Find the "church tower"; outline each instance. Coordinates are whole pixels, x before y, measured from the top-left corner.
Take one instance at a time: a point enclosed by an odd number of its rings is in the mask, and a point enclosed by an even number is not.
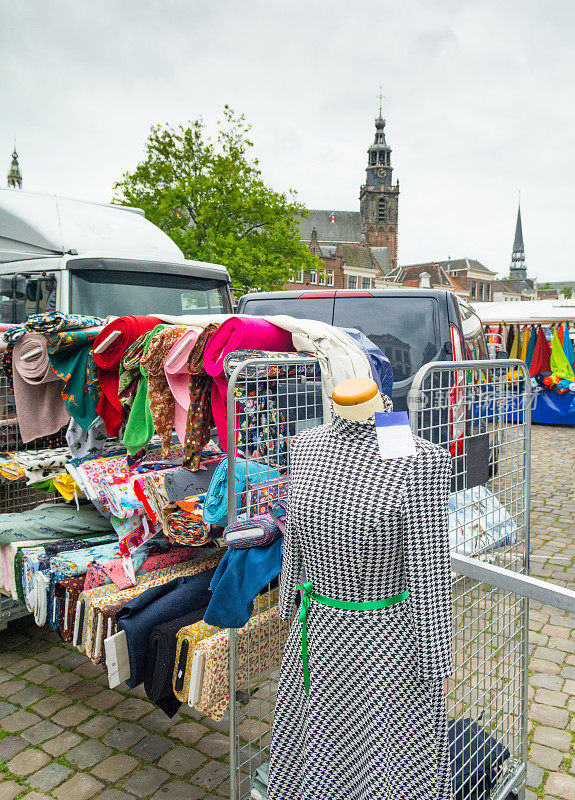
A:
[[[510,273],[510,277],[513,279],[525,280],[527,275],[522,227],[520,204],[518,210],[513,248],[511,260]]]
[[[15,188],[22,189],[22,173],[19,166],[18,157],[15,145],[12,155],[12,159],[7,178],[7,184],[8,188]]]
[[[388,247],[392,270],[397,266],[398,205],[399,181],[393,187],[392,180],[391,148],[387,144],[385,134],[386,120],[382,117],[380,104],[379,115],[375,122],[376,129],[374,143],[368,148],[367,182],[360,188],[360,212],[363,232],[368,245],[375,247]]]

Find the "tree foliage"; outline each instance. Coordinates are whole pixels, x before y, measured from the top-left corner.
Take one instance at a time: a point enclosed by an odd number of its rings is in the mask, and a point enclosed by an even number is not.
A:
[[[573,294],[573,288],[570,286],[564,286],[561,290],[561,294],[562,294],[564,298],[568,299],[572,298]]]
[[[145,211],[147,218],[167,233],[181,249],[187,258],[224,264],[230,272],[233,286],[244,290],[272,290],[280,288],[296,270],[318,268],[317,259],[301,241],[298,232],[298,217],[308,215],[305,207],[297,201],[293,189],[287,194],[277,192],[265,185],[257,159],[252,157],[253,142],[248,138],[250,127],[243,115],[237,115],[225,105],[223,123],[218,123],[218,134],[215,141],[208,136],[201,118],[178,128],[162,125],[153,126],[146,144],[145,159],[131,172],[126,172],[114,188],[117,192],[114,202],[140,207]]]

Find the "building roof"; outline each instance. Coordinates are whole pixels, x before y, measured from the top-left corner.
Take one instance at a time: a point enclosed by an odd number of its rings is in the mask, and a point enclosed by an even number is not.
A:
[[[374,265],[370,247],[366,245],[356,244],[342,244],[340,246],[343,260],[345,265],[353,268],[364,269],[373,269]]]
[[[495,275],[497,272],[486,267],[477,260],[464,257],[465,258],[443,260],[410,265],[403,268],[417,267],[424,268],[428,271],[434,265],[439,265],[447,271],[454,271],[468,269],[486,273],[486,280],[489,275]]]
[[[387,278],[408,286],[419,286],[419,277],[424,271],[429,274],[431,285],[434,288],[439,288],[454,289],[460,291],[465,291],[447,272],[438,262],[431,262],[427,264],[404,266],[406,267],[399,266],[388,274]]]
[[[387,247],[375,247],[371,246],[371,251],[375,258],[383,274],[384,274],[386,277],[391,270],[391,261],[389,251]]]
[[[499,279],[494,282],[494,288],[513,293],[532,292],[534,291],[533,281],[529,279]]]
[[[312,229],[316,229],[318,242],[358,243],[361,241],[362,229],[360,211],[340,211],[311,209],[307,217],[301,219],[299,226],[300,238],[305,242],[310,242],[312,235]],[[332,214],[335,219],[332,223]]]

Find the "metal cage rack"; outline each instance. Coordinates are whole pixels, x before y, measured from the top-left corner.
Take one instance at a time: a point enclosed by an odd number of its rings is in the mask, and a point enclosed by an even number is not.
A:
[[[413,432],[450,450],[453,468],[449,514],[454,612],[453,673],[445,686],[449,720],[472,720],[487,737],[481,756],[490,761],[494,782],[488,797],[498,800],[523,792],[527,750],[527,671],[528,599],[536,580],[524,577],[528,574],[529,514],[530,380],[522,361],[483,361],[426,364],[415,376],[409,396],[410,420]],[[254,358],[237,366],[228,383],[229,520],[266,509],[266,502],[287,497],[290,439],[301,430],[323,422],[323,402],[319,369],[316,359],[289,357],[283,360]],[[248,800],[254,771],[269,758],[277,683],[286,633],[267,614],[256,636],[247,638],[239,631],[230,631],[230,800]],[[452,745],[452,774],[458,800],[472,800],[474,788],[464,777],[469,765],[459,753],[457,735]],[[235,470],[238,457],[247,461],[247,477],[238,488]],[[528,585],[505,586],[514,575],[532,583]],[[277,594],[267,587],[268,610],[272,610]],[[473,568],[482,570],[481,577],[474,576]]]

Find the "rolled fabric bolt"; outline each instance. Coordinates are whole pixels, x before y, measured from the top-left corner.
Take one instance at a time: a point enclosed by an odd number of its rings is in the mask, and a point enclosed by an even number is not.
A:
[[[95,353],[99,353],[103,352],[108,349],[108,347],[121,335],[121,331],[114,331],[99,344],[94,350]]]

